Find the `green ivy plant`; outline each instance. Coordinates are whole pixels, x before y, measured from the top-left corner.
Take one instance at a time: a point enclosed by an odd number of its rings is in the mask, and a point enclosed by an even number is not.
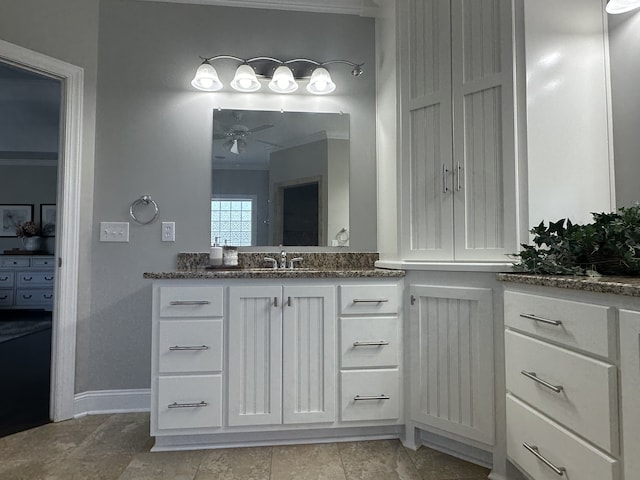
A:
[[[629,207],[621,207],[617,213],[593,213],[593,223],[581,225],[573,223],[567,219],[550,222],[547,227],[543,221],[530,231],[534,236],[532,245],[522,244],[522,251],[513,255],[517,260],[513,267],[516,271],[545,274],[560,274],[585,275],[589,270],[608,275],[640,275],[640,203]]]

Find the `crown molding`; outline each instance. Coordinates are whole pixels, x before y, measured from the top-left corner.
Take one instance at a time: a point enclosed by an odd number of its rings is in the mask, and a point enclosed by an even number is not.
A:
[[[206,5],[245,8],[275,9],[282,10],[340,14],[356,15],[366,17],[375,17],[378,10],[377,0],[324,0],[320,1],[316,0],[135,0],[140,1]]]

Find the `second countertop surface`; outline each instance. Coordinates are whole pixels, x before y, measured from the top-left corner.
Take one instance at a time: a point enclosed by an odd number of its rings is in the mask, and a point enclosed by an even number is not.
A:
[[[403,270],[377,269],[328,270],[316,269],[274,269],[266,268],[225,270],[217,269],[210,270],[202,268],[195,270],[181,270],[165,272],[144,272],[143,277],[148,279],[163,280],[190,279],[247,279],[302,278],[402,278],[407,273]]]

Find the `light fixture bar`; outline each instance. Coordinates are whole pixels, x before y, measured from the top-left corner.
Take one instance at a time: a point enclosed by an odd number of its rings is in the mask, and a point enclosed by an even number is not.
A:
[[[285,94],[295,92],[298,88],[297,80],[308,79],[307,91],[313,94],[322,95],[333,92],[336,88],[326,67],[335,64],[344,64],[352,67],[352,76],[360,76],[363,72],[363,63],[357,63],[346,60],[334,60],[322,62],[306,58],[297,58],[285,60],[267,56],[260,56],[247,59],[231,55],[224,54],[210,57],[201,57],[202,63],[191,83],[195,88],[206,91],[217,91],[223,89],[223,84],[218,77],[217,73],[211,62],[219,60],[232,60],[240,63],[230,84],[233,89],[243,92],[253,92],[259,90],[262,86],[258,80],[259,77],[271,79],[268,86],[273,92]],[[255,68],[260,64],[267,64],[266,67]]]

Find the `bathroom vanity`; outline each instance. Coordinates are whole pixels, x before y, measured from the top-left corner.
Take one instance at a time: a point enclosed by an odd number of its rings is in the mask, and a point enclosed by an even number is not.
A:
[[[403,420],[402,271],[370,269],[306,269],[249,269],[225,271],[188,270],[166,273],[146,273],[146,278],[153,278],[152,377],[151,432],[156,439],[154,450],[270,444],[285,442],[305,443],[340,438],[397,438],[402,430]]]

